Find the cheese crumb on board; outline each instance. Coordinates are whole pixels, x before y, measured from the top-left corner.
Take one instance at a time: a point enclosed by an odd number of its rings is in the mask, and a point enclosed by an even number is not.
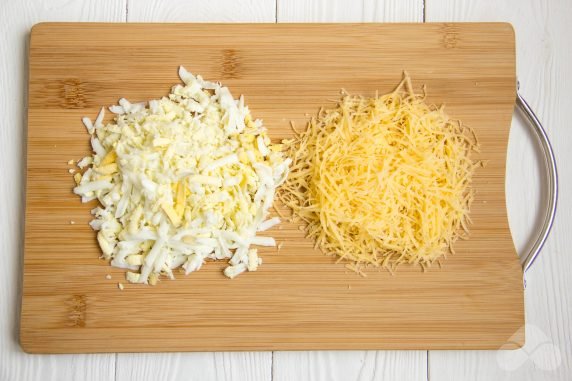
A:
[[[280,200],[307,223],[307,236],[313,238],[324,253],[337,256],[347,263],[346,268],[365,276],[362,267],[368,265],[387,268],[391,271],[401,263],[418,264],[425,268],[452,249],[453,243],[468,232],[469,210],[474,194],[470,187],[473,172],[480,163],[471,160],[470,153],[479,147],[473,132],[447,116],[443,108],[425,103],[425,94],[416,94],[412,89],[410,78],[405,74],[403,80],[392,93],[371,98],[345,94],[337,106],[327,110],[321,109],[317,117],[311,119],[306,130],[300,133],[295,130],[296,138],[283,141],[286,151],[293,160],[289,177],[278,193]]]
[[[89,224],[97,233],[97,239],[104,258],[110,260],[112,266],[127,269],[126,280],[131,283],[157,284],[160,274],[173,279],[173,270],[182,266],[186,274],[200,269],[206,260],[230,260],[224,274],[232,278],[246,270],[256,271],[260,262],[251,245],[275,246],[274,238],[259,235],[279,223],[279,218],[267,219],[276,189],[287,177],[291,160],[272,144],[261,121],[253,119],[242,97],[234,99],[228,88],[193,75],[180,66],[179,74],[184,84],[175,85],[168,96],[145,103],[132,103],[123,98],[108,109],[116,115],[111,123],[103,124],[104,108],[92,123],[88,117],[81,119],[89,135],[93,154],[80,160],[77,165],[83,172],[80,177],[74,176],[77,186],[73,189],[83,202],[98,201],[100,205],[91,210],[94,218]]]

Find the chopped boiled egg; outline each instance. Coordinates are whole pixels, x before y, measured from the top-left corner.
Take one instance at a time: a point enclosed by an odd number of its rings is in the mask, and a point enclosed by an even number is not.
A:
[[[156,284],[160,274],[173,278],[173,269],[182,267],[187,274],[200,268],[206,259],[229,259],[229,266],[223,271],[230,279],[245,271],[256,271],[261,261],[252,245],[275,246],[274,238],[256,235],[281,222],[277,217],[268,219],[269,209],[273,202],[276,189],[287,177],[290,161],[271,143],[261,120],[253,120],[243,98],[234,100],[228,88],[193,75],[181,67],[179,74],[185,85],[175,85],[168,96],[144,104],[130,102],[122,98],[117,105],[108,108],[116,115],[111,123],[103,124],[103,108],[94,122],[87,118],[82,120],[91,136],[91,146],[94,153],[76,163],[84,174],[75,173],[75,192],[85,202],[97,199],[101,205],[92,210],[94,218],[89,224],[97,233],[97,240],[105,258],[111,260],[111,266],[127,269],[126,280],[132,283]]]

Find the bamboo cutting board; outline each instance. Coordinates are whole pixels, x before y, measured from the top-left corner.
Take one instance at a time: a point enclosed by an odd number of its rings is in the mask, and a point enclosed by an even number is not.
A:
[[[29,94],[25,256],[20,338],[24,351],[42,353],[250,350],[365,349],[473,349],[516,348],[524,343],[524,315],[522,274],[507,222],[504,188],[507,141],[515,97],[515,44],[512,26],[499,23],[451,24],[223,24],[100,24],[58,23],[37,25],[32,29],[29,56]],[[474,185],[478,193],[472,209],[471,239],[456,243],[456,254],[424,273],[417,267],[402,266],[394,276],[384,271],[370,271],[364,279],[316,251],[296,224],[286,223],[271,232],[284,248],[262,250],[263,265],[256,271],[228,281],[221,273],[224,263],[209,262],[199,272],[163,281],[154,287],[126,284],[121,270],[111,268],[100,257],[94,233],[87,224],[94,204],[81,204],[72,191],[73,182],[66,162],[89,154],[89,139],[80,117],[95,117],[100,107],[114,104],[121,96],[136,102],[165,96],[172,85],[178,83],[177,68],[181,65],[205,78],[224,82],[236,96],[243,94],[255,117],[262,118],[274,139],[291,136],[290,120],[300,127],[322,106],[339,97],[340,89],[368,96],[389,91],[398,83],[405,68],[417,86],[427,84],[430,102],[446,103],[449,114],[476,129],[483,150],[477,157],[488,160],[488,166],[477,171]],[[117,282],[124,282],[126,290],[118,291]]]

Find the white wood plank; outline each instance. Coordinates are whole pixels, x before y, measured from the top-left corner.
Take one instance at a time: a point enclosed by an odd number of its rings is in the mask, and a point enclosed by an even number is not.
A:
[[[318,352],[275,352],[273,364],[273,380],[426,380],[426,351],[320,351]],[[351,2],[340,0],[331,1],[325,0],[316,1],[296,0],[278,0],[277,22],[423,22],[423,2],[419,0],[400,1],[396,0],[384,1],[366,0],[362,2]]]
[[[36,23],[43,21],[125,21],[125,1],[108,0],[102,1],[91,0],[81,1],[27,1],[3,1],[0,7],[1,20],[0,29],[0,55],[2,62],[0,70],[0,171],[2,178],[0,185],[0,204],[3,208],[0,219],[0,250],[4,262],[0,269],[0,346],[0,380],[98,380],[114,380],[115,355],[30,355],[23,353],[17,342],[20,296],[23,223],[25,156],[25,132],[27,64],[27,52],[30,28]]]
[[[165,379],[174,380],[271,380],[272,352],[231,352],[229,353],[177,353],[155,354],[119,354],[117,360],[117,380],[123,380]],[[133,22],[275,22],[275,15],[276,5],[274,0],[252,1],[238,1],[228,0],[222,1],[138,0],[128,2],[128,21]]]
[[[302,0],[277,0],[278,18],[278,22],[419,22],[423,21],[423,0],[407,0],[403,1],[399,0],[364,0],[359,2],[342,0],[316,0],[312,1]]]
[[[275,0],[262,0],[258,1],[238,0],[227,0],[217,1],[201,0],[195,1],[173,0],[128,0],[128,21],[133,22],[275,22],[276,6]]]
[[[182,381],[235,380],[255,381],[262,380],[271,380],[271,352],[240,352],[216,353],[202,352],[200,353],[164,353],[142,354],[119,354],[117,364],[117,380],[159,380]]]
[[[273,367],[273,381],[305,380],[344,381],[354,380],[358,381],[369,380],[426,380],[426,351],[318,351],[316,352],[275,352]]]
[[[569,46],[571,27],[572,3],[567,0],[555,0],[547,2],[514,0],[506,1],[428,0],[426,8],[427,21],[510,21],[515,28],[517,47],[517,69],[522,92],[545,125],[552,140],[560,168],[560,186],[563,191],[560,196],[558,216],[551,236],[541,255],[527,275],[526,303],[527,341],[523,349],[509,352],[486,351],[448,352],[430,352],[429,360],[430,380],[568,380],[572,378],[572,286],[572,259],[567,250],[572,243],[572,202],[566,193],[572,186],[572,174],[567,166],[572,158],[572,138],[569,114],[572,109],[572,98],[568,95],[572,84],[572,51]],[[542,179],[536,150],[530,146],[533,142],[520,120],[515,120],[510,137],[507,171],[507,201],[511,227],[519,253],[525,249],[538,213],[542,210],[544,193],[539,191]]]

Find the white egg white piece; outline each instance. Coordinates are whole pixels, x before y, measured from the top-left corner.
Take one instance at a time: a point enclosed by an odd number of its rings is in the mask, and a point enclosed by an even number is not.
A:
[[[89,225],[96,231],[103,258],[110,260],[112,266],[127,269],[126,278],[127,282],[155,284],[161,274],[174,279],[173,268],[182,267],[186,274],[199,270],[207,259],[228,259],[229,265],[223,273],[231,279],[246,271],[256,271],[262,262],[254,246],[276,246],[275,239],[256,235],[280,223],[280,219],[268,216],[276,189],[286,178],[291,161],[272,145],[261,120],[253,120],[243,97],[234,99],[229,89],[219,83],[207,81],[179,67],[179,75],[183,83],[174,86],[168,96],[145,103],[133,103],[124,98],[109,108],[115,119],[105,124],[103,107],[93,123],[88,117],[81,119],[90,135],[93,154],[79,161],[77,165],[83,172],[74,191],[85,202],[99,199],[100,205],[92,210],[94,218]]]

